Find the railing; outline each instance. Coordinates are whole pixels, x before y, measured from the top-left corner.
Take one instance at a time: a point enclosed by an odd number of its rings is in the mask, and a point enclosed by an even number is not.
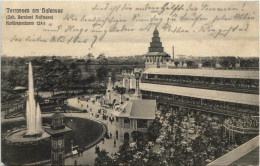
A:
[[[259,128],[247,128],[239,127],[232,125],[230,125],[226,123],[222,125],[226,128],[224,129],[226,129],[230,131],[237,132],[235,133],[248,134],[259,134]]]
[[[186,106],[186,108],[198,110],[211,113],[224,115],[236,117],[241,117],[243,113],[240,113],[236,111],[227,109],[228,108],[217,109],[212,106],[208,106],[208,107],[202,105],[198,105],[190,103],[179,101],[174,100],[166,97],[158,96],[152,96],[144,94],[143,93],[143,97],[145,97],[152,98],[157,100],[157,102],[166,103],[170,103],[172,105],[181,106],[185,108]],[[256,114],[249,113],[248,114],[254,115]]]
[[[137,131],[142,132],[147,132],[149,130],[146,128],[137,128]]]
[[[221,91],[238,92],[243,93],[258,94],[259,92],[259,91],[258,87],[254,88],[249,88],[235,87],[227,85],[215,85],[208,83],[210,84],[193,84],[185,82],[175,82],[167,80],[162,80],[164,79],[159,80],[147,79],[142,79],[141,82],[144,83],[160,84],[165,85],[180,86],[184,87],[188,87],[204,89],[217,90]]]

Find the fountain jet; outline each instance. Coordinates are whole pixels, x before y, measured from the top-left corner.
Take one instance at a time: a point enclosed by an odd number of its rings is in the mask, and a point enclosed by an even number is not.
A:
[[[34,96],[34,89],[33,78],[33,74],[31,62],[29,62],[29,66],[28,85],[28,97],[26,105],[26,116],[27,126],[27,130],[24,136],[27,137],[35,136],[39,136],[41,135],[43,130],[42,131],[41,112],[39,103],[36,103]]]

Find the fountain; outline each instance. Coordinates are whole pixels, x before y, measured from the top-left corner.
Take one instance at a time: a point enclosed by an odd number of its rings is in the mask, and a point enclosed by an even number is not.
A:
[[[29,62],[29,66],[28,83],[28,97],[26,105],[26,114],[27,130],[24,135],[24,137],[28,137],[41,136],[42,132],[43,132],[42,128],[41,119],[41,113],[39,103],[36,104],[36,102],[34,98],[34,91],[33,78],[33,74],[31,62]]]
[[[36,142],[40,140],[45,139],[50,137],[50,135],[43,130],[42,125],[41,112],[39,103],[36,103],[34,96],[34,95],[33,72],[31,62],[29,62],[28,86],[28,96],[26,104],[26,128],[20,128],[13,131],[7,134],[5,140],[9,143],[22,143],[26,144],[27,143]]]
[[[50,135],[44,131],[44,128],[49,128],[52,124],[50,117],[42,117],[40,108],[39,103],[36,103],[34,96],[33,75],[32,66],[29,62],[28,91],[28,97],[26,103],[26,118],[24,119],[21,118],[13,121],[2,122],[1,127],[1,131],[2,140],[1,149],[2,153],[1,160],[5,165],[21,165],[43,161],[48,161],[51,157],[50,153],[51,149],[51,142]],[[63,119],[65,125],[73,129],[72,132],[67,134],[65,138],[65,154],[69,153],[71,145],[70,144],[71,140],[73,140],[82,147],[93,145],[93,142],[104,136],[101,136],[105,130],[101,124],[97,122],[88,119],[72,117],[66,117]],[[39,164],[32,164],[35,165],[41,165]],[[86,128],[90,128],[87,131]]]

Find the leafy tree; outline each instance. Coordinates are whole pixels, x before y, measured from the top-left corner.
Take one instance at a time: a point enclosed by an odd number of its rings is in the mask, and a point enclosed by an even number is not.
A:
[[[152,122],[148,128],[147,137],[148,135],[148,140],[153,142],[157,141],[156,140],[160,135],[160,131],[162,127],[162,124],[160,122],[158,117],[156,117]]]
[[[209,61],[205,61],[207,62],[202,63],[202,67],[212,67],[212,65]]]
[[[87,58],[90,59],[94,58],[94,55],[92,53],[88,53]]]
[[[123,164],[124,165],[129,164],[133,161],[134,157],[133,157],[136,152],[137,151],[132,150],[132,148],[130,148],[129,143],[128,141],[124,141],[122,145],[119,148],[119,150],[117,154],[116,153],[116,158],[115,165]]]
[[[105,152],[107,151],[103,149],[98,153],[98,155],[95,159],[95,165],[100,166],[107,165],[111,165],[112,160],[108,155],[109,152]]]
[[[75,70],[77,67],[77,65],[74,61],[72,64],[71,62],[70,68],[71,70]]]
[[[180,62],[176,61],[174,62],[175,66],[178,66],[180,64],[178,63]]]
[[[116,82],[116,72],[117,71],[113,70],[111,72],[112,76],[111,74],[111,80],[113,84]]]
[[[126,92],[126,88],[122,87],[120,87],[116,86],[115,90],[121,95],[121,103],[122,101],[122,95]]]
[[[97,75],[99,82],[101,82],[107,78],[108,72],[107,68],[103,66],[97,69]]]
[[[222,67],[234,67],[236,63],[236,57],[230,57],[232,56],[228,57],[221,57],[219,58],[219,62]]]
[[[81,69],[76,67],[76,68],[72,70],[71,75],[71,79],[72,83],[77,84],[79,84],[81,80],[82,76],[82,74]]]
[[[35,75],[35,79],[39,88],[43,90],[49,90],[53,92],[58,89],[65,89],[68,87],[69,83],[69,69],[68,69],[66,64],[62,63],[60,60],[54,59],[54,60],[44,63],[38,70],[38,71]]]

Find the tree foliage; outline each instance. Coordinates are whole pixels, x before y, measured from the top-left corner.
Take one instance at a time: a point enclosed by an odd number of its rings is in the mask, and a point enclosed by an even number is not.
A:
[[[148,130],[147,134],[149,142],[150,141],[155,142],[156,140],[160,135],[160,131],[162,127],[162,125],[159,120],[160,119],[156,117],[152,122],[149,127]]]

